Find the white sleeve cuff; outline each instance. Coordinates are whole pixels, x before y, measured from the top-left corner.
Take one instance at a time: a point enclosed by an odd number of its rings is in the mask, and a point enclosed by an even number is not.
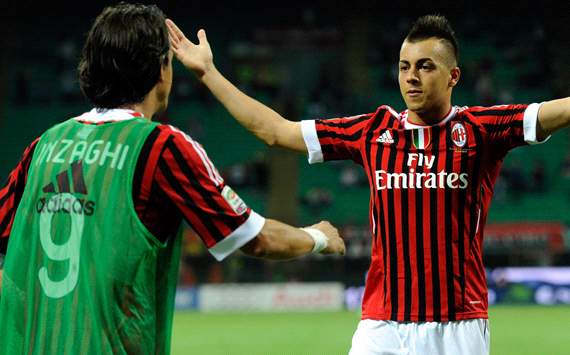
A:
[[[246,244],[259,234],[265,223],[265,218],[256,213],[252,210],[248,219],[240,226],[229,235],[208,250],[219,262],[232,253]]]
[[[308,161],[310,164],[322,162],[324,161],[321,146],[317,135],[316,128],[314,120],[302,120],[301,123],[301,127],[304,140],[307,148],[308,154]]]
[[[536,133],[538,116],[538,112],[540,108],[541,104],[533,103],[528,106],[524,113],[523,123],[524,135],[524,140],[529,144],[540,144],[546,142],[551,136],[546,137],[544,140],[540,141],[537,140]]]

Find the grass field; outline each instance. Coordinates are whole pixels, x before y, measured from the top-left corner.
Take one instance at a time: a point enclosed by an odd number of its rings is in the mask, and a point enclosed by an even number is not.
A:
[[[177,312],[174,319],[172,349],[172,355],[195,354],[210,355],[346,355],[350,345],[351,338],[359,319],[359,314],[352,312],[306,313],[248,313],[246,314]],[[492,307],[490,311],[491,327],[491,353],[499,355],[570,355],[570,307],[510,306]]]

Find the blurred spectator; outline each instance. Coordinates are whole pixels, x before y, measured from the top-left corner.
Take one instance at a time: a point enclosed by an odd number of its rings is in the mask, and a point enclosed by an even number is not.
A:
[[[495,64],[494,60],[491,58],[484,58],[481,62],[478,69],[476,82],[475,83],[475,91],[478,103],[483,106],[487,106],[495,104],[496,98],[495,98],[493,78],[493,72]]]
[[[568,152],[565,157],[562,163],[561,169],[561,173],[562,177],[567,178],[565,179],[570,179],[570,152]]]
[[[310,209],[313,215],[320,214],[323,210],[331,205],[333,200],[332,194],[329,190],[322,188],[315,187],[309,190],[301,199],[301,203],[306,206]]]
[[[546,187],[546,175],[545,164],[543,160],[538,160],[535,164],[532,174],[533,188],[530,190],[534,192],[540,193],[544,192]]]
[[[511,165],[507,167],[503,167],[502,174],[506,181],[509,195],[512,199],[517,200],[527,191],[527,180],[520,166],[521,166],[520,162],[517,160],[513,161]]]

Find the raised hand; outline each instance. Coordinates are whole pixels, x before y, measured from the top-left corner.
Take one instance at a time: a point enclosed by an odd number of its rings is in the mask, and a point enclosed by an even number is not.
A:
[[[195,44],[187,38],[174,22],[167,18],[166,23],[169,35],[170,44],[174,54],[177,58],[185,67],[193,72],[200,78],[207,72],[214,67],[213,60],[213,55],[209,43],[208,43],[205,30],[201,29],[197,32],[198,44]]]

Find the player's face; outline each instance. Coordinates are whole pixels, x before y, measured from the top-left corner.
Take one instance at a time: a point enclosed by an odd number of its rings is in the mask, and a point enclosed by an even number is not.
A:
[[[160,107],[159,112],[162,112],[166,110],[168,106],[169,97],[172,85],[173,75],[172,63],[173,53],[171,49],[167,55],[168,57],[167,64],[163,65],[161,71],[161,81],[159,87],[158,94],[158,98],[160,102]]]
[[[401,94],[409,110],[413,111],[419,114],[439,113],[442,107],[450,106],[451,96],[451,90],[458,80],[458,69],[454,64],[454,60],[450,60],[448,49],[438,38],[431,38],[413,43],[405,40],[400,50],[399,73],[399,83]],[[454,79],[454,68],[456,71],[457,77]]]

